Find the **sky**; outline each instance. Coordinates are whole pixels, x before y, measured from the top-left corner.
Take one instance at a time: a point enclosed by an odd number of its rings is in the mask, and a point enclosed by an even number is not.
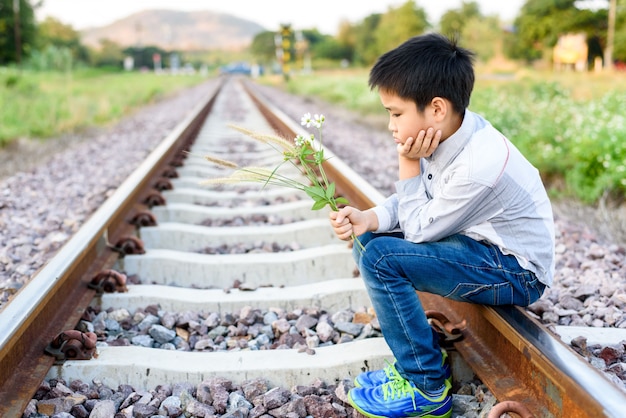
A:
[[[166,9],[186,11],[205,10],[229,14],[255,22],[270,30],[278,29],[281,23],[291,23],[293,28],[311,29],[316,28],[322,33],[335,35],[340,22],[345,20],[356,23],[372,13],[385,13],[389,7],[401,6],[407,0],[318,0],[307,2],[296,0],[43,0],[43,5],[37,12],[37,19],[42,20],[47,16],[52,16],[78,30],[93,26],[103,26],[142,10],[153,9]],[[497,14],[504,20],[513,20],[525,0],[477,0],[482,13],[486,15]],[[417,0],[416,3],[425,10],[431,23],[437,23],[442,14],[451,9],[458,9],[463,0]]]

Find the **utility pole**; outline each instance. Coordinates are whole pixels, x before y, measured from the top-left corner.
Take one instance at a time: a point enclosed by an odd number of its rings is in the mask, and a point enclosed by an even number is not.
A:
[[[292,48],[292,39],[293,32],[291,28],[291,24],[281,24],[280,32],[275,35],[275,43],[277,60],[281,66],[282,73],[285,80],[289,80],[290,72],[289,62],[291,62],[292,54],[291,50]]]
[[[19,17],[20,11],[20,0],[13,0],[14,24],[15,47],[16,55],[16,62],[19,68],[21,66],[21,46],[20,25],[20,21]]]
[[[604,56],[605,69],[611,71],[613,68],[613,53],[615,30],[615,25],[617,4],[617,0],[609,0],[608,28],[607,37],[607,44],[605,49]]]

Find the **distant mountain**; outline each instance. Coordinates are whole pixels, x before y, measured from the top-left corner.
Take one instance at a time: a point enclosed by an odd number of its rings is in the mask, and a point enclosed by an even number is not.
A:
[[[230,15],[208,11],[198,11],[188,12],[169,10],[147,10],[133,14],[106,26],[85,29],[81,31],[82,40],[84,44],[94,47],[99,47],[101,39],[108,39],[124,47],[135,46],[158,46],[167,50],[175,49],[184,51],[199,50],[238,50],[250,45],[255,35],[267,29],[256,23]]]

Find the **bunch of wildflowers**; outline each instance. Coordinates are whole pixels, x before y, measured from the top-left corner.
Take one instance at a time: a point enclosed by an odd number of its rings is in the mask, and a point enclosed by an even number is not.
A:
[[[319,146],[316,146],[316,139],[313,133],[309,137],[299,134],[292,142],[278,136],[257,133],[237,126],[230,126],[238,131],[243,133],[252,138],[268,145],[282,154],[283,160],[279,165],[273,168],[248,166],[240,167],[235,163],[210,156],[204,156],[208,161],[234,170],[230,176],[205,180],[201,184],[228,184],[246,182],[264,183],[263,185],[274,185],[301,190],[314,200],[311,210],[320,210],[328,205],[333,211],[337,211],[342,204],[348,204],[348,200],[342,197],[335,197],[336,189],[335,183],[329,180],[322,165],[326,160],[322,143],[322,127],[325,120],[324,115],[313,115],[306,113],[301,119],[301,125],[308,128],[313,127],[317,129],[319,134]],[[308,183],[306,184],[297,178],[292,178],[277,171],[286,163],[290,163],[302,172]],[[360,241],[353,236],[361,249]]]

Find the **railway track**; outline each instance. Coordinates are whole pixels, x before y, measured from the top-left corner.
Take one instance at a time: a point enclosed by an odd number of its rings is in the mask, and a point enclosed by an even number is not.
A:
[[[124,384],[139,388],[153,388],[166,382],[188,382],[196,385],[216,375],[237,382],[262,378],[282,387],[306,385],[317,379],[339,386],[364,369],[382,367],[391,354],[372,322],[360,323],[360,331],[343,343],[318,346],[308,343],[298,349],[255,349],[249,337],[220,341],[227,350],[205,345],[203,350],[157,349],[137,345],[121,346],[98,344],[92,339],[93,319],[101,312],[186,312],[214,313],[220,316],[243,316],[243,312],[280,313],[296,311],[319,318],[347,312],[371,319],[367,295],[355,272],[349,248],[332,234],[324,212],[310,212],[311,201],[291,190],[242,186],[210,188],[198,185],[202,179],[219,176],[220,172],[197,155],[224,153],[225,158],[275,165],[277,153],[259,148],[225,125],[231,123],[261,132],[275,130],[290,138],[303,131],[255,91],[253,84],[228,78],[164,141],[70,241],[0,313],[0,417],[20,417],[43,379],[99,381],[113,387]],[[451,338],[464,337],[454,342],[451,357],[455,380],[477,376],[500,401],[499,407],[538,417],[621,417],[626,403],[626,395],[524,311],[514,307],[486,307],[455,302],[427,294],[419,294],[424,305]],[[382,201],[382,196],[335,157],[330,159],[326,171],[353,205],[364,208]],[[206,226],[237,219],[243,224],[254,218],[265,220],[263,225],[235,226]],[[178,327],[179,341],[189,341],[190,324]],[[262,247],[283,248],[280,252],[268,251]]]

